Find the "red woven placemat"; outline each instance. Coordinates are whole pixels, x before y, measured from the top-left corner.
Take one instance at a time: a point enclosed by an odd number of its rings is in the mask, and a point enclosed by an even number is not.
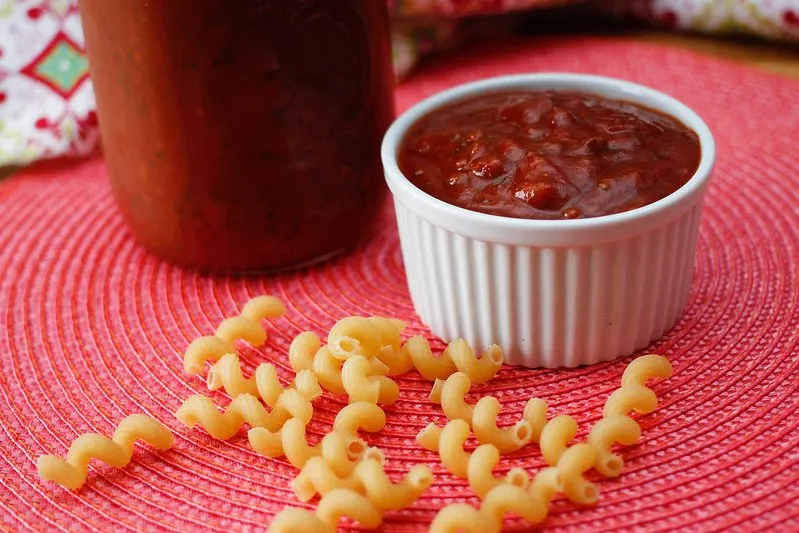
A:
[[[235,313],[250,296],[269,292],[286,300],[290,313],[273,324],[268,347],[242,354],[250,370],[266,357],[284,370],[289,339],[306,328],[323,331],[345,314],[374,314],[408,318],[411,333],[427,333],[414,314],[405,286],[398,241],[391,213],[386,211],[384,231],[355,253],[314,269],[276,277],[212,278],[178,270],[144,254],[129,238],[110,198],[102,162],[93,162],[24,174],[0,184],[0,362],[0,529],[161,530],[262,530],[276,511],[295,500],[288,484],[295,471],[284,461],[262,458],[250,450],[243,435],[223,443],[179,426],[172,413],[192,393],[205,391],[204,381],[183,375],[181,354],[192,338],[210,333],[222,318]],[[682,321],[652,349],[670,357],[676,376],[655,388],[663,402],[654,414],[642,418],[643,440],[625,451],[626,471],[619,479],[600,481],[601,503],[586,510],[557,500],[545,527],[554,531],[799,530],[799,431],[797,427],[799,396],[799,153],[799,82],[684,52],[631,42],[518,40],[462,51],[426,66],[398,90],[401,108],[454,83],[505,73],[558,70],[590,72],[622,77],[667,91],[699,111],[717,135],[719,158],[701,229],[692,300]],[[443,425],[443,415],[425,399],[430,386],[411,376],[402,380],[402,398],[387,410],[389,422],[382,434],[367,439],[385,448],[390,473],[404,472],[415,461],[433,463],[438,482],[411,510],[387,513],[383,531],[424,531],[438,507],[454,499],[475,502],[465,484],[446,474],[434,456],[415,445],[414,436],[431,420]],[[87,485],[76,494],[37,479],[35,460],[40,453],[63,454],[76,435],[90,430],[110,434],[120,419],[133,412],[149,412],[177,432],[174,450],[158,454],[140,445],[129,468],[120,470],[93,463]],[[553,413],[575,414],[584,436],[629,360],[566,371],[505,369],[482,390],[501,397],[508,419],[517,418],[531,394],[547,399]],[[310,432],[323,433],[343,402],[325,399],[319,406]],[[536,469],[543,465],[536,447],[502,462]],[[511,522],[510,530],[526,530],[521,522]]]

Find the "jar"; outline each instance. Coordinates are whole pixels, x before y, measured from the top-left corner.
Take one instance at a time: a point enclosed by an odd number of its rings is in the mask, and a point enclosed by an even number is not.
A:
[[[114,197],[137,240],[153,253],[176,264],[215,270],[269,270],[301,265],[353,247],[371,231],[385,195],[379,151],[382,136],[393,118],[393,72],[390,59],[387,8],[380,0],[83,0],[79,1],[105,154]]]

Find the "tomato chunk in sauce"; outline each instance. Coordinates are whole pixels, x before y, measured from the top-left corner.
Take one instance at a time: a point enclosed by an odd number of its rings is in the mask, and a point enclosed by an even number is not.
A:
[[[559,92],[507,92],[489,94],[440,108],[419,120],[407,133],[399,152],[399,168],[409,180],[425,192],[444,201],[470,210],[508,217],[534,219],[565,219],[597,217],[626,211],[647,205],[668,196],[687,183],[699,167],[700,144],[696,134],[674,118],[639,105],[590,94]]]

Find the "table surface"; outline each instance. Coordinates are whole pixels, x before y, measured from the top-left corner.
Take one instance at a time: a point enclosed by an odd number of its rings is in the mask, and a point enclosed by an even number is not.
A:
[[[728,39],[710,36],[691,35],[646,31],[634,31],[629,31],[629,36],[648,42],[654,42],[670,46],[674,46],[729,59],[788,76],[799,78],[799,46],[764,42],[757,40],[748,40]],[[13,167],[0,168],[0,179],[7,177],[17,169]],[[621,37],[627,34],[621,33]]]

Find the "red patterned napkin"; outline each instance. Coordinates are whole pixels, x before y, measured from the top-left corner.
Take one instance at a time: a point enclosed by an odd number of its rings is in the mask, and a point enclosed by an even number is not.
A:
[[[274,277],[206,277],[172,267],[145,254],[130,238],[110,198],[102,161],[95,161],[28,172],[0,183],[0,359],[0,530],[261,530],[281,507],[296,502],[288,483],[296,471],[283,460],[270,460],[252,453],[243,435],[226,442],[215,441],[201,430],[186,430],[172,414],[189,394],[206,391],[205,382],[182,373],[181,353],[193,338],[206,334],[255,294],[272,293],[285,300],[290,312],[271,326],[269,343],[261,352],[250,348],[242,356],[249,370],[262,360],[274,361],[285,376],[289,339],[305,329],[324,331],[345,314],[401,316],[410,322],[409,334],[428,334],[415,316],[406,291],[397,235],[390,208],[386,208],[383,231],[352,254],[312,269]],[[699,111],[717,135],[719,160],[703,218],[691,301],[681,322],[651,349],[668,357],[675,367],[674,377],[654,387],[662,402],[653,414],[640,418],[644,436],[639,444],[622,451],[627,467],[619,479],[598,481],[601,494],[598,506],[583,509],[558,499],[544,527],[551,531],[799,531],[799,291],[796,280],[799,257],[799,158],[794,144],[799,135],[799,109],[786,103],[799,100],[799,82],[684,52],[624,41],[557,41],[515,40],[452,54],[416,73],[398,92],[401,108],[456,83],[498,74],[560,70],[597,73],[626,78],[667,91]],[[366,439],[386,449],[388,471],[395,477],[417,462],[433,465],[437,482],[411,509],[387,514],[381,531],[424,531],[438,508],[449,501],[477,502],[465,484],[446,473],[435,456],[416,445],[413,437],[429,422],[445,422],[440,409],[427,401],[428,384],[413,376],[401,379],[402,399],[389,409],[386,430]],[[534,395],[548,400],[552,414],[573,413],[580,425],[580,437],[597,418],[608,394],[617,387],[627,359],[574,370],[527,370],[507,368],[476,393],[497,395],[505,405],[502,422],[518,419],[526,400]],[[176,447],[162,454],[139,445],[129,468],[116,469],[93,463],[86,486],[76,494],[37,479],[35,461],[41,453],[63,454],[76,435],[90,430],[109,434],[120,419],[133,412],[149,413],[176,431]],[[319,403],[310,434],[317,436],[327,430],[343,399],[328,397]],[[502,460],[501,469],[522,465],[534,472],[543,463],[534,445]],[[508,531],[528,531],[527,525],[511,519]],[[222,406],[229,402],[223,394],[214,395]]]

